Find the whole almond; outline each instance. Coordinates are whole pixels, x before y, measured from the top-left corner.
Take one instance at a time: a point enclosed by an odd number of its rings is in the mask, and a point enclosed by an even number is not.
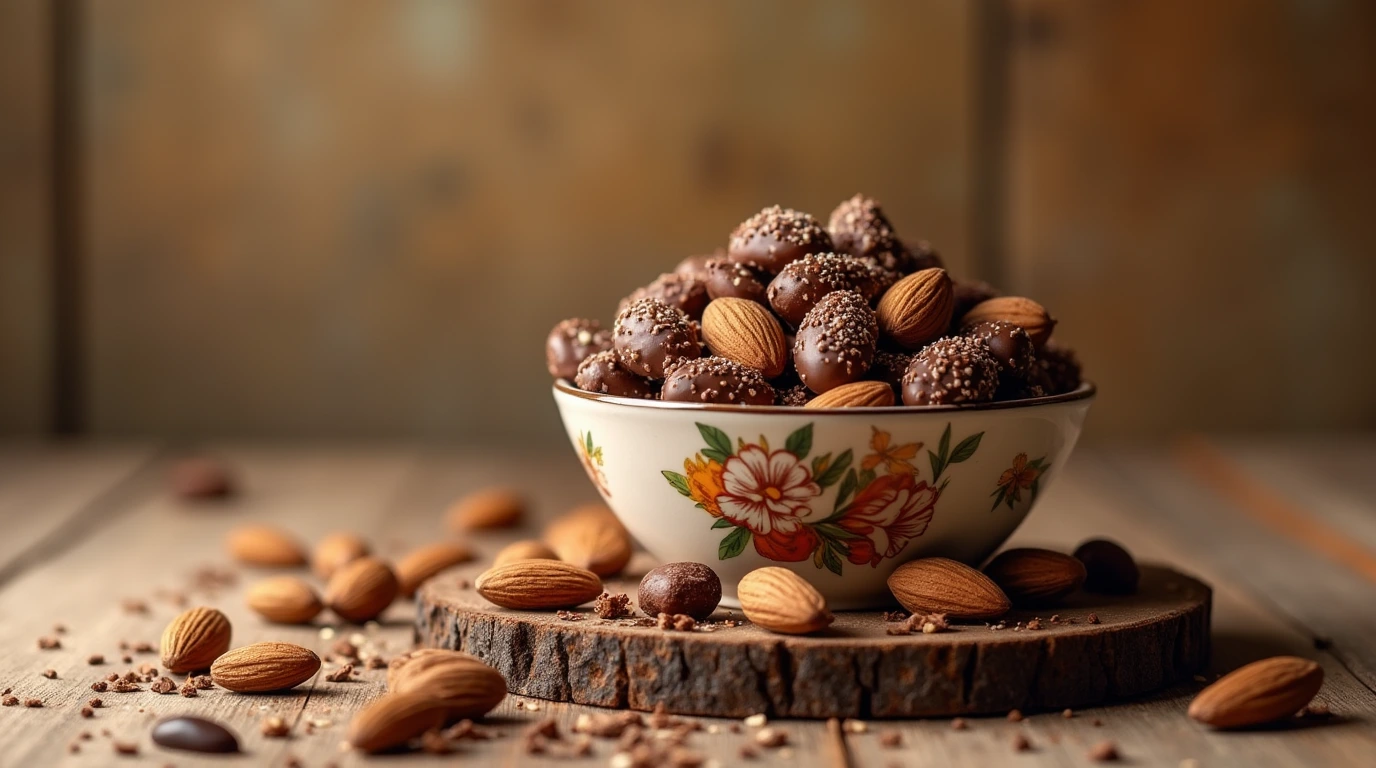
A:
[[[323,610],[323,603],[313,587],[303,580],[292,576],[279,576],[260,581],[251,587],[246,594],[247,606],[271,622],[286,624],[301,624],[308,623]]]
[[[745,299],[730,297],[723,297],[711,301],[706,308],[701,319],[703,341],[713,353],[759,371],[767,378],[777,377],[784,371],[789,355],[783,331],[777,319],[761,304]]]
[[[896,569],[888,578],[888,585],[893,595],[905,609],[913,613],[940,613],[956,619],[990,619],[1003,615],[1011,607],[1009,599],[992,580],[978,570],[959,562],[945,558],[926,558],[908,562]]]
[[[444,663],[451,658],[462,658],[480,661],[475,655],[449,649],[424,647],[414,649],[396,656],[389,661],[386,684],[388,690],[395,691],[401,677],[427,669],[432,665]]]
[[[901,279],[886,291],[876,307],[876,318],[881,332],[908,349],[919,349],[927,343],[943,335],[949,328],[955,303],[952,281],[943,268],[931,268],[918,271]]]
[[[615,575],[625,568],[634,553],[630,535],[608,507],[601,504],[589,504],[574,509],[551,523],[545,531],[545,540],[562,561],[588,569],[600,576]]]
[[[434,543],[417,548],[398,561],[395,570],[401,594],[407,597],[412,597],[422,582],[449,568],[473,559],[469,547],[459,542],[449,541]]]
[[[1069,595],[1084,584],[1087,570],[1080,561],[1072,556],[1051,550],[1031,548],[1017,548],[1002,552],[984,567],[984,571],[1002,590],[1014,605],[1033,607],[1051,604]]]
[[[493,565],[501,565],[519,560],[536,559],[545,559],[558,560],[558,556],[545,542],[532,539],[514,542],[501,549],[494,558]]]
[[[405,694],[388,693],[358,712],[351,722],[346,741],[354,748],[369,753],[380,752],[404,745],[412,739],[433,728],[443,725],[447,708],[443,702],[423,691],[413,691]]]
[[[522,495],[508,488],[493,487],[477,491],[456,501],[447,511],[447,522],[450,529],[458,532],[504,528],[518,525],[525,513],[526,503]]]
[[[475,582],[476,591],[484,598],[497,605],[511,609],[528,610],[571,608],[595,599],[604,589],[596,573],[565,562],[550,560],[521,560],[492,568],[479,576]]]
[[[160,645],[162,665],[174,673],[187,673],[205,669],[229,649],[231,638],[231,625],[227,617],[220,611],[210,607],[195,607],[185,611],[172,620],[164,629]]]
[[[339,567],[347,563],[370,554],[371,550],[367,542],[360,536],[351,532],[337,532],[328,535],[317,544],[312,555],[312,569],[318,578],[327,581]]]
[[[892,406],[895,402],[893,389],[888,383],[880,381],[858,381],[838,386],[819,395],[806,403],[804,408],[847,408]]]
[[[1041,304],[1024,297],[1006,296],[988,299],[972,307],[959,322],[960,326],[965,327],[984,321],[1006,321],[1022,327],[1027,333],[1037,348],[1043,347],[1051,335],[1056,322]]]
[[[431,654],[415,660],[403,667],[389,688],[398,694],[416,691],[424,692],[444,702],[448,711],[447,719],[452,720],[480,718],[498,705],[507,695],[506,681],[499,671],[468,654],[453,652],[445,654]]]
[[[1251,663],[1226,675],[1199,693],[1190,704],[1187,714],[1196,721],[1221,729],[1249,727],[1291,718],[1314,697],[1321,687],[1324,675],[1322,667],[1310,660],[1291,656],[1278,656]]]
[[[239,692],[265,692],[287,690],[309,680],[320,669],[321,661],[313,651],[297,645],[281,642],[259,642],[224,653],[211,666],[211,676],[214,683],[228,690]]]
[[[280,567],[304,565],[307,561],[304,548],[292,534],[278,527],[264,524],[257,524],[238,527],[230,532],[227,538],[227,548],[232,557],[242,563],[251,565]]]
[[[381,560],[371,557],[365,557],[353,561],[338,569],[330,580],[324,596],[325,603],[340,617],[350,622],[361,623],[377,618],[393,601],[399,592],[398,581],[392,570]]]
[[[781,567],[764,567],[748,573],[738,584],[737,594],[743,613],[754,623],[771,631],[786,634],[805,634],[817,631],[830,625],[834,619],[822,595],[808,582],[792,571]]]

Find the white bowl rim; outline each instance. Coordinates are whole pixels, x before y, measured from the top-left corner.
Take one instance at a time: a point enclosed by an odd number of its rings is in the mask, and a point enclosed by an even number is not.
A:
[[[901,405],[859,408],[808,408],[773,405],[769,406],[708,404],[642,399],[595,393],[579,389],[562,377],[554,382],[552,391],[613,406],[655,409],[767,414],[778,416],[789,415],[811,415],[911,414],[958,411],[963,412],[1026,409],[1095,399],[1097,387],[1091,381],[1083,381],[1077,389],[1057,395],[974,404],[951,404],[920,406]]]

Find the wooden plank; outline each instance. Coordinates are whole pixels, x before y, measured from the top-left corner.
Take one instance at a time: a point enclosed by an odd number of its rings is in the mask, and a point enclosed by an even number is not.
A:
[[[50,114],[51,58],[49,26],[49,3],[42,0],[17,0],[0,4],[0,114],[0,209],[0,372],[4,372],[0,390],[0,433],[40,434],[48,426],[51,322],[50,309]]]
[[[549,396],[539,344],[555,321],[574,314],[610,320],[618,299],[686,256],[724,245],[732,227],[767,204],[779,203],[825,215],[859,189],[882,199],[905,236],[929,238],[962,270],[968,245],[971,71],[969,5],[935,0],[861,3],[503,3],[266,3],[131,0],[87,5],[90,32],[89,153],[90,424],[96,432],[461,435],[514,445],[556,434]]]

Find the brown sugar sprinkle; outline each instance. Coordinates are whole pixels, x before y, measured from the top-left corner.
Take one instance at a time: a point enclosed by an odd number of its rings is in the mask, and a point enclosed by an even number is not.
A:
[[[5,695],[0,701],[0,706],[4,706],[8,707],[17,705],[21,702],[18,697],[13,695]]]
[[[108,682],[102,680],[96,682],[91,685],[91,689],[96,692],[106,692],[109,686]]]
[[[39,649],[46,650],[54,650],[62,648],[61,642],[56,636],[45,636],[38,638],[37,643]]]
[[[879,735],[879,741],[882,746],[886,748],[897,748],[901,746],[903,741],[901,732],[892,729],[883,731]]]
[[[101,665],[105,663],[105,659],[103,655],[97,654],[93,654],[88,657],[87,661],[88,665]]]
[[[166,677],[162,677],[150,686],[150,690],[158,694],[170,694],[177,690],[178,686],[171,678]]]
[[[80,713],[83,718],[90,718],[94,717],[94,708],[87,706],[81,707]]]
[[[24,700],[24,706],[28,708],[42,708],[44,704],[43,700],[36,698],[31,698]]]
[[[1018,709],[1013,709],[1007,714],[1006,719],[1010,722],[1021,722],[1024,718],[1023,713]]]
[[[1110,762],[1119,760],[1121,756],[1114,741],[1102,741],[1094,746],[1087,754],[1088,759],[1098,762]]]
[[[263,720],[260,729],[261,734],[267,738],[286,738],[290,733],[290,728],[283,718],[276,716],[272,716]]]
[[[100,708],[104,706],[103,700],[99,698],[90,698],[87,703],[89,707],[96,708]]]
[[[608,620],[613,620],[629,616],[631,612],[629,606],[630,598],[625,594],[619,594],[613,595],[604,591],[596,600],[594,604],[594,611],[598,617]]]
[[[951,726],[952,730],[961,731],[968,730],[969,726],[965,719],[957,717],[951,721]]]
[[[337,670],[325,676],[325,679],[329,682],[353,682],[354,668],[352,664],[345,664]]]
[[[1016,752],[1025,752],[1031,750],[1032,744],[1026,735],[1021,733],[1016,733],[1012,740],[1012,749]]]
[[[45,669],[41,674],[42,677],[49,679],[57,679],[57,672],[52,669]]]

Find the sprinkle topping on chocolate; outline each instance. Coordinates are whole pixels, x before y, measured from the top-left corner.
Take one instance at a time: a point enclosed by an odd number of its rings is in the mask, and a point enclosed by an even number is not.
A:
[[[895,254],[904,248],[893,227],[883,212],[881,205],[874,199],[858,193],[851,198],[838,205],[831,213],[827,229],[837,249],[854,256],[867,257],[877,257],[881,254]]]
[[[668,372],[662,393],[662,400],[671,401],[723,404],[756,405],[773,405],[776,393],[759,371],[721,357],[706,357],[679,363]]]
[[[971,338],[958,336],[944,338],[930,344],[917,355],[903,378],[903,402],[909,405],[956,404],[988,402],[993,399],[998,382],[998,365],[982,343]]]
[[[644,298],[630,304],[618,315],[613,330],[613,343],[621,363],[629,371],[651,379],[663,379],[669,366],[679,360],[698,358],[701,352],[697,333],[687,317],[679,310],[657,299]]]
[[[734,262],[756,267],[775,275],[789,263],[807,254],[833,251],[832,242],[825,229],[809,214],[775,205],[764,209],[739,225],[731,234],[727,257]]]
[[[793,352],[794,363],[802,382],[812,391],[820,394],[843,384],[861,379],[870,367],[876,348],[878,328],[874,312],[861,294],[847,290],[828,293],[807,313],[799,327]]]
[[[654,298],[678,309],[692,319],[700,319],[703,311],[709,301],[707,290],[701,274],[692,274],[679,272],[663,273],[648,285],[637,289],[619,303],[618,311],[622,311],[631,304],[644,298]]]
[[[1026,376],[1035,359],[1035,348],[1030,338],[1024,329],[1017,325],[1006,321],[994,320],[980,322],[964,328],[961,334],[983,343],[999,365],[999,373],[1001,381],[1011,383]]]
[[[590,356],[579,366],[574,379],[575,385],[582,390],[602,394],[643,399],[654,399],[654,389],[650,381],[634,374],[624,368],[620,363],[615,350],[607,350]]]
[[[827,253],[823,254],[810,254],[785,266],[769,285],[767,293],[769,302],[779,316],[794,327],[798,326],[806,315],[825,295],[838,290],[856,291],[868,301],[876,296],[884,279],[882,269],[849,255]]]
[[[708,294],[712,299],[723,298],[741,298],[757,302],[762,304],[766,303],[766,287],[768,276],[751,267],[724,259],[714,259],[706,264],[704,280]]]
[[[594,319],[572,318],[561,321],[551,331],[547,339],[546,350],[547,369],[554,378],[573,379],[580,364],[592,354],[612,348],[611,332],[603,328],[600,322]]]

